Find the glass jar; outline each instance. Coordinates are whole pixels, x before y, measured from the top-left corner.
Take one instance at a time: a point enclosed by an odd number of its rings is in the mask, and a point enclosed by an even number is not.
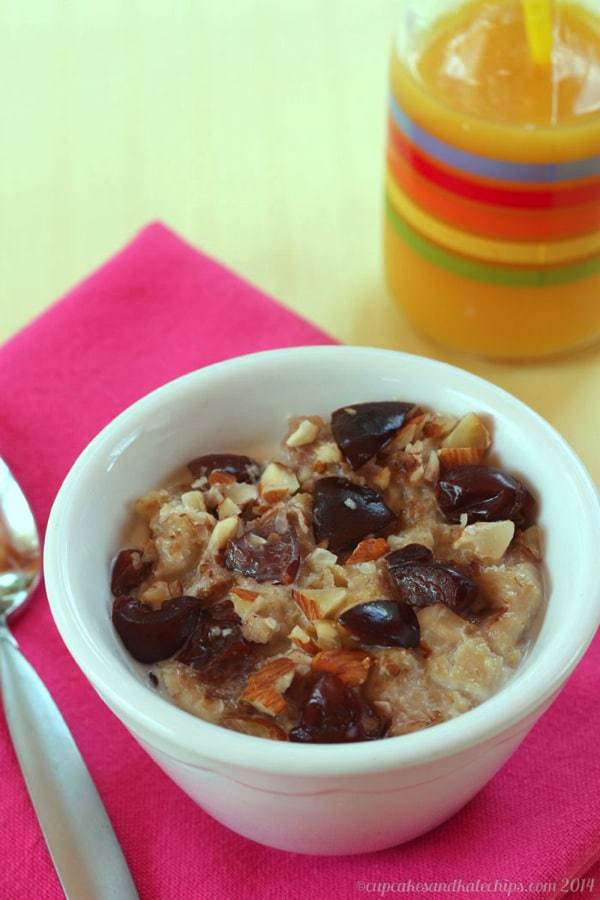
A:
[[[387,280],[393,296],[419,331],[453,348],[494,358],[527,359],[557,354],[595,342],[600,336],[600,11],[597,0],[546,3],[552,20],[547,60],[535,59],[526,0],[403,0],[400,30],[392,52],[384,243]]]

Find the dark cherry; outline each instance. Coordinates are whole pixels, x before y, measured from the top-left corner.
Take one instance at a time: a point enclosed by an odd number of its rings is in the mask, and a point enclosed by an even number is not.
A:
[[[244,638],[241,629],[241,621],[235,612],[233,605],[229,600],[221,600],[203,609],[198,617],[189,641],[177,656],[178,661],[197,669],[204,681],[224,682],[255,666],[255,647]]]
[[[420,629],[417,617],[413,609],[405,603],[392,601],[379,600],[360,604],[350,608],[339,617],[339,622],[364,644],[376,646],[411,648],[418,647],[420,640]]]
[[[458,614],[465,614],[478,598],[478,586],[473,580],[456,569],[439,563],[422,563],[416,562],[390,568],[390,575],[398,597],[401,601],[415,607],[422,607],[438,603],[442,603]]]
[[[331,425],[333,436],[343,455],[353,468],[357,469],[385,447],[404,423],[408,415],[414,408],[414,404],[390,401],[370,402],[346,406],[332,412]]]
[[[388,727],[388,722],[381,719],[370,705],[360,690],[348,687],[336,676],[330,674],[314,675],[306,676],[305,693],[300,723],[289,732],[289,739],[294,742],[339,743],[372,740],[383,737]]]
[[[354,548],[360,540],[370,534],[379,532],[391,524],[396,518],[394,513],[387,506],[378,492],[368,487],[358,485],[346,479],[334,476],[320,479],[315,486],[313,501],[313,529],[316,543],[327,540],[329,550],[336,553]]]
[[[402,548],[391,553],[386,556],[386,561],[390,570],[399,567],[416,562],[428,563],[433,561],[433,556],[432,552],[428,547],[418,544],[409,544]]]
[[[188,463],[188,467],[195,477],[207,476],[214,471],[220,471],[233,476],[239,482],[254,483],[259,480],[261,473],[261,468],[258,462],[248,456],[231,454],[209,454],[196,458]]]
[[[125,596],[138,587],[151,571],[152,565],[151,561],[144,561],[141,551],[134,549],[123,549],[117,556],[113,565],[111,577],[111,591],[114,596]]]
[[[202,602],[195,597],[181,596],[166,601],[158,610],[129,597],[123,596],[115,599],[112,611],[112,620],[115,628],[127,650],[137,660],[143,663],[152,663],[172,657],[183,645],[191,633],[202,610]]]
[[[533,523],[535,512],[535,500],[525,486],[514,477],[496,468],[485,466],[465,466],[451,469],[440,478],[437,488],[437,497],[439,506],[446,519],[451,522],[459,522],[462,514],[467,514],[469,522],[490,522],[508,519],[512,520],[518,528],[524,528]]]
[[[229,570],[239,572],[262,583],[266,582],[286,584],[293,582],[300,564],[300,548],[297,533],[286,516],[282,516],[281,511],[274,515],[271,511],[249,523],[249,530],[239,538],[229,542],[226,548],[224,564]],[[260,543],[256,538],[263,539]]]

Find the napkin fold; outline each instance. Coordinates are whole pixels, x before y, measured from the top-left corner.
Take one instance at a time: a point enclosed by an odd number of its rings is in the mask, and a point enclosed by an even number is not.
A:
[[[107,808],[143,900],[187,900],[199,898],[279,900],[304,897],[349,898],[364,894],[461,898],[513,896],[543,898],[600,896],[600,870],[591,870],[600,856],[600,753],[600,644],[597,638],[562,694],[507,765],[469,805],[438,829],[402,847],[364,856],[316,858],[273,851],[233,834],[204,813],[163,774],[101,702],[69,656],[53,625],[43,590],[14,630],[22,648],[49,688],[73,732]],[[0,349],[0,451],[23,486],[43,532],[59,484],[80,451],[110,419],[148,391],[188,371],[236,355],[283,346],[331,343],[331,338],[188,245],[161,224],[149,225],[120,253]],[[52,900],[63,897],[14,756],[4,721],[0,715],[0,896],[16,900]]]

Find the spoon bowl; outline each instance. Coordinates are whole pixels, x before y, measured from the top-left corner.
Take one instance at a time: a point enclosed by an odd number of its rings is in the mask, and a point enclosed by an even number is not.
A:
[[[20,487],[5,462],[0,458],[0,621],[14,621],[22,612],[33,595],[39,583],[41,574],[41,556],[38,530],[30,507]]]

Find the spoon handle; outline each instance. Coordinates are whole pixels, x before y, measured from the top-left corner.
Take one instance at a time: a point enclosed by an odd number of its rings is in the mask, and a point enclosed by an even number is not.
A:
[[[60,712],[40,678],[24,657],[6,626],[0,620],[0,686],[7,723],[25,781],[55,867],[67,900],[135,900],[138,896],[124,857],[93,781]]]

